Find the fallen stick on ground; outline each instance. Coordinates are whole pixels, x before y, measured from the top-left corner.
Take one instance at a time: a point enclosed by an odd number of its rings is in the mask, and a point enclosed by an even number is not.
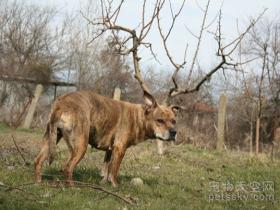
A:
[[[23,197],[24,197],[29,200],[32,201],[38,201],[39,199],[36,194],[33,193],[25,190],[26,189],[21,188],[17,186],[13,186],[4,184],[2,183],[0,186],[0,187],[5,188],[5,191],[8,192],[14,190],[19,191],[23,193]],[[31,195],[32,197],[31,199],[28,195]],[[30,183],[27,184],[30,185]],[[33,182],[32,184],[34,184]]]
[[[67,181],[63,181],[59,180],[61,181],[56,181],[52,182],[59,185],[49,185],[48,183],[48,186],[55,187],[61,186],[62,183],[63,185],[63,187],[67,187],[72,188],[70,187],[87,188],[93,189],[109,194],[107,195],[111,195],[127,203],[127,204],[134,205],[136,204],[136,199],[135,199],[131,197],[126,197],[119,195],[104,188],[98,185],[94,185],[94,184],[77,181],[73,181],[73,183],[76,185],[71,186]]]
[[[60,181],[52,181],[50,185],[47,181],[46,186],[50,187],[54,187],[56,188],[60,187],[75,188],[88,188],[100,191],[112,196],[113,196],[123,201],[128,204],[133,205],[137,204],[136,203],[136,199],[131,197],[126,197],[119,195],[104,188],[100,186],[89,183],[82,182],[78,181],[74,181],[74,184],[76,184],[72,186],[71,187],[67,181],[63,181],[59,180]],[[4,184],[0,185],[0,187],[6,188],[5,191],[17,190],[18,191],[22,192],[26,195],[28,195],[28,194],[33,196],[33,199],[28,198],[33,201],[38,201],[38,197],[34,194],[31,192],[26,191],[24,188],[21,187],[25,186],[38,184],[35,182],[29,182],[31,183],[27,183],[15,186],[12,186]]]
[[[22,159],[24,161],[24,165],[26,165],[26,166],[31,164],[27,161],[26,160],[20,149],[17,144],[13,135],[11,135],[12,137],[12,139],[16,148]]]

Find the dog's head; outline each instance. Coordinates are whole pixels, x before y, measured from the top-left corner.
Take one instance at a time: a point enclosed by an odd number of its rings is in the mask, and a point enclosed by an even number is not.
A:
[[[176,137],[176,131],[175,127],[176,123],[176,115],[180,108],[179,106],[169,106],[159,105],[156,101],[154,97],[148,93],[144,91],[144,97],[145,105],[144,107],[145,111],[145,115],[147,128],[149,135],[150,138],[157,138],[164,141],[175,141]]]

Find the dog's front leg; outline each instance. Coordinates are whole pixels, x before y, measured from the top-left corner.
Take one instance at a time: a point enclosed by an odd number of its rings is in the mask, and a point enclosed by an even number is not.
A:
[[[109,164],[111,160],[112,152],[112,150],[107,150],[105,154],[103,166],[101,170],[101,174],[100,174],[102,178],[101,183],[107,183],[105,182],[109,181]]]
[[[111,182],[113,187],[117,187],[118,185],[117,177],[121,162],[124,156],[126,148],[122,146],[114,146],[112,156],[111,161],[109,165],[109,172],[110,170],[109,178]]]

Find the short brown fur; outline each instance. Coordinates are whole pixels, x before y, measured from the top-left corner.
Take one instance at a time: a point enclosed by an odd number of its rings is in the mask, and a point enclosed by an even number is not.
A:
[[[110,181],[113,186],[117,186],[117,176],[121,162],[127,148],[150,138],[158,138],[162,140],[175,140],[176,132],[174,128],[175,124],[175,114],[179,107],[172,106],[160,106],[149,93],[144,92],[145,105],[135,104],[127,102],[118,101],[102,96],[90,91],[80,91],[64,95],[58,98],[53,105],[52,109],[44,136],[42,148],[35,161],[35,165],[36,181],[41,182],[41,170],[43,162],[48,158],[51,164],[54,158],[56,143],[63,137],[67,144],[71,154],[70,157],[64,166],[64,171],[70,184],[73,184],[72,174],[74,169],[86,152],[88,144],[98,149],[106,151],[103,168],[101,174],[103,177],[103,182]]]

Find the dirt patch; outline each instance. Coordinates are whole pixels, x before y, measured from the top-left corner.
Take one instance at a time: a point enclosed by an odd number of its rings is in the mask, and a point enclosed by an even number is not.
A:
[[[18,151],[17,146],[22,152],[23,153],[27,155],[27,154],[33,157],[39,151],[41,143],[41,136],[42,135],[38,134],[23,132],[16,132],[14,131],[10,132],[0,133],[0,151],[2,155],[8,152],[9,153],[18,153]]]

